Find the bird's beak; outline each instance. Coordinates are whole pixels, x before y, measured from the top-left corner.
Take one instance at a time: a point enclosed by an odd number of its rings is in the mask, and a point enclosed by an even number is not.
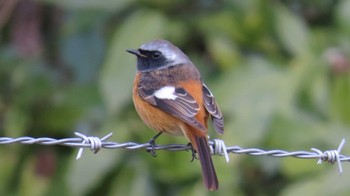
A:
[[[128,52],[137,56],[137,57],[141,57],[145,58],[148,57],[140,53],[141,52],[137,49],[127,49],[129,50],[125,50]]]

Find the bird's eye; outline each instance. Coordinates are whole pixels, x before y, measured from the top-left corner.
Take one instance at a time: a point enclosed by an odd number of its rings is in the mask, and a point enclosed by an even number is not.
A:
[[[153,59],[157,59],[161,57],[161,53],[157,51],[156,51],[152,53],[152,57]]]

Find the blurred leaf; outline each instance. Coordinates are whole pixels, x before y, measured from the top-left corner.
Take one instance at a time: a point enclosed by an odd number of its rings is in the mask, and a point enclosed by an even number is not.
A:
[[[331,102],[331,111],[333,115],[331,115],[337,119],[341,119],[344,123],[350,125],[350,106],[349,102],[350,98],[350,78],[349,74],[341,74],[343,75],[338,75],[333,78],[334,79],[332,83]]]
[[[27,115],[24,111],[19,108],[15,106],[11,106],[13,107],[8,108],[8,110],[4,117],[4,127],[5,135],[8,137],[19,137],[23,135],[23,133],[28,125],[29,123],[29,119]]]
[[[333,167],[327,171],[329,172],[324,171],[316,176],[310,176],[307,178],[296,182],[291,184],[285,189],[284,189],[280,195],[286,196],[303,195],[332,195],[345,196],[350,194],[349,186],[348,183],[350,179],[350,172],[345,172],[340,176],[335,167]],[[349,169],[349,167],[346,168]]]
[[[102,95],[106,103],[109,112],[114,113],[121,109],[130,99],[132,91],[132,85],[136,70],[136,58],[125,51],[127,49],[140,47],[140,45],[153,39],[161,38],[165,27],[165,21],[163,16],[157,12],[145,11],[138,11],[132,15],[121,25],[119,29],[114,35],[105,62],[101,71],[101,80],[100,84],[102,91]]]
[[[309,49],[309,32],[308,28],[301,18],[294,14],[289,11],[289,10],[282,6],[276,6],[274,10],[274,20],[275,30],[279,39],[282,43],[285,49],[290,53],[294,55],[301,55]]]
[[[11,190],[10,186],[12,185],[10,181],[10,176],[13,176],[14,172],[15,174],[17,170],[17,165],[16,163],[18,162],[19,158],[17,155],[18,154],[17,152],[19,151],[15,151],[13,147],[11,148],[2,148],[0,152],[2,155],[0,158],[0,162],[3,164],[0,164],[0,195],[4,195],[8,194],[8,190]],[[17,178],[19,177],[17,176],[16,176]]]
[[[231,122],[226,120],[226,129],[225,138],[230,138],[237,142],[242,141],[246,144],[257,144],[262,141],[268,130],[267,129],[274,115],[279,111],[289,111],[292,106],[293,96],[296,89],[296,84],[286,70],[277,70],[272,67],[270,62],[260,57],[251,56],[246,66],[226,73],[219,83],[221,88],[217,88],[215,95],[222,98],[218,102],[224,113],[228,118],[234,120]]]
[[[35,171],[35,160],[33,159],[28,159],[24,165],[26,166],[22,169],[23,173],[21,173],[20,182],[18,189],[19,191],[18,195],[22,196],[27,196],[42,195],[46,192],[49,186],[50,182],[51,181],[45,178],[41,178]]]
[[[92,108],[99,106],[101,102],[96,86],[89,85],[85,86],[81,85],[75,86],[70,86],[70,88],[64,88],[56,91],[52,96],[52,100],[46,103],[44,102],[40,107],[40,113],[36,115],[36,120],[38,124],[37,127],[44,130],[47,129],[57,131],[61,133],[66,132],[71,133],[73,128],[77,124],[79,120],[82,120],[87,117],[87,115]]]
[[[328,116],[329,111],[329,100],[328,68],[323,61],[323,59],[316,55],[311,55],[307,53],[299,57],[290,62],[290,73],[293,80],[296,84],[296,91],[294,97],[295,105],[294,109],[298,109],[290,112],[295,112],[299,115],[298,110],[306,111],[312,113],[317,118],[323,118]]]
[[[211,55],[218,64],[223,70],[228,70],[226,69],[231,68],[239,63],[240,59],[240,55],[234,43],[230,41],[231,40],[226,37],[222,36],[212,36],[208,38],[208,43],[209,41],[207,48],[208,48]]]
[[[113,11],[119,10],[125,7],[135,0],[131,0],[133,1],[127,0],[101,0],[97,1],[93,0],[83,0],[85,1],[77,0],[38,0],[40,1],[53,4],[56,4],[67,9],[97,9]]]
[[[341,27],[342,27],[348,32],[350,32],[350,20],[349,22],[350,14],[349,10],[350,8],[350,1],[346,0],[344,0],[339,2],[336,8],[336,12],[335,12],[337,17],[337,21]]]
[[[288,117],[283,114],[276,115],[276,116],[271,123],[269,129],[270,131],[266,138],[267,138],[266,145],[271,146],[274,148],[292,148],[297,150],[306,149],[310,148],[310,143],[318,140],[327,134],[326,130],[321,126],[317,126],[319,122],[312,119],[312,117],[306,115],[301,112],[297,113]],[[300,138],[300,134],[304,135]]]
[[[237,20],[232,12],[228,10],[226,11],[222,10],[224,11],[211,13],[207,15],[202,16],[202,18],[198,18],[198,22],[196,23],[203,34],[209,36],[213,36],[217,35],[218,31],[221,34],[225,35],[230,38],[234,37],[237,40],[243,40],[245,39],[244,34],[240,28],[240,26]]]
[[[97,24],[90,24],[88,29],[74,29],[77,31],[69,34],[61,41],[61,48],[62,60],[64,64],[71,68],[74,72],[75,77],[73,78],[80,83],[83,82],[89,82],[96,78],[99,66],[102,60],[104,53],[104,43],[102,31],[100,23],[101,23],[101,19],[96,21],[93,21]],[[78,14],[77,18],[81,17],[85,17],[85,15],[79,16]],[[82,23],[79,21],[72,24]]]
[[[320,167],[315,165],[316,161],[314,160],[297,159],[293,158],[285,158],[281,160],[282,164],[281,168],[281,172],[285,175],[290,179],[295,179],[302,178],[306,176],[316,175],[317,173],[321,173],[325,171],[323,167],[322,166]]]
[[[136,195],[140,196],[155,195],[160,195],[156,193],[155,186],[150,179],[150,175],[149,168],[145,167],[145,163],[143,163],[141,159],[137,158],[133,158],[128,164],[125,164],[117,178],[112,182],[112,187],[111,191],[109,195]]]
[[[153,176],[155,177],[163,183],[167,185],[171,185],[172,183],[176,184],[180,184],[182,182],[186,181],[190,181],[194,184],[195,183],[202,183],[201,174],[201,170],[200,166],[199,161],[195,161],[191,162],[191,152],[181,152],[177,153],[169,152],[165,152],[158,155],[159,158],[155,159],[150,159],[150,166],[154,166],[151,171]],[[170,141],[165,143],[171,143]],[[181,143],[180,141],[176,143]],[[149,157],[149,155],[146,156]],[[182,141],[185,142],[187,141]]]
[[[187,23],[185,23],[180,19],[178,20],[167,20],[166,23],[167,28],[165,29],[164,29],[167,39],[173,43],[177,43],[178,46],[185,45],[187,44],[187,38],[193,33],[191,29],[189,28],[188,27]]]

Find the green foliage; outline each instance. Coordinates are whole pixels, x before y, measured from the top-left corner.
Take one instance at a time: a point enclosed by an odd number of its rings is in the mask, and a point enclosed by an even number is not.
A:
[[[115,133],[111,140],[119,142],[147,142],[154,134],[137,116],[131,101],[132,83],[136,71],[135,58],[124,51],[153,39],[167,39],[185,51],[200,70],[204,79],[214,94],[225,116],[225,135],[219,136],[210,130],[211,138],[222,137],[227,144],[268,149],[307,150],[313,147],[324,149],[336,148],[341,139],[347,136],[350,130],[350,42],[349,1],[330,1],[324,0],[304,1],[298,0],[258,1],[254,0],[238,1],[100,0],[42,0],[36,1],[27,0],[23,1],[4,1],[0,9],[0,136],[14,137],[27,136],[64,138],[73,136],[73,131],[102,136],[109,132]],[[192,153],[160,151],[155,159],[144,151],[104,150],[95,155],[86,152],[81,160],[75,161],[77,150],[64,147],[25,146],[21,145],[2,145],[0,151],[0,195],[222,195],[348,195],[350,191],[347,183],[350,179],[348,164],[343,164],[344,174],[339,178],[335,167],[325,165],[316,165],[315,161],[289,158],[277,159],[266,157],[251,157],[243,155],[230,155],[231,161],[227,165],[222,157],[213,157],[220,183],[220,190],[211,194],[204,189],[198,161],[190,162]],[[164,135],[156,142],[161,144],[188,143],[183,137],[171,137]]]

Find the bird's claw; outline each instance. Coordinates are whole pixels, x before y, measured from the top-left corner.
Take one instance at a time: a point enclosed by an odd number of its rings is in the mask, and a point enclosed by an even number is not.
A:
[[[147,149],[147,153],[148,152],[152,155],[150,156],[157,157],[156,149],[156,145],[155,140],[164,132],[160,132],[156,134],[148,143],[150,144],[151,148],[152,149]]]
[[[193,162],[196,158],[198,161],[197,153],[196,155],[196,150],[194,149],[192,144],[190,143],[188,143],[188,147],[189,146],[192,153],[192,158],[190,162]]]

